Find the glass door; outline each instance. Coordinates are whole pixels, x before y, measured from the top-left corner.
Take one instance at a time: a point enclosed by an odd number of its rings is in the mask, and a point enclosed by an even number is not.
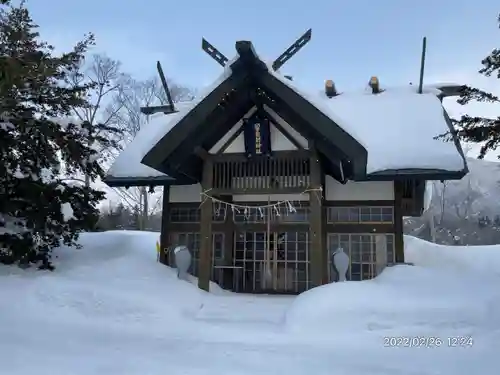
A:
[[[257,217],[245,217],[234,214],[236,227],[233,251],[233,266],[235,270],[234,289],[250,293],[300,293],[310,288],[309,273],[309,228],[307,220],[307,208],[298,207],[297,211],[301,215],[282,212],[280,216],[270,207]],[[235,277],[240,274],[239,278]]]

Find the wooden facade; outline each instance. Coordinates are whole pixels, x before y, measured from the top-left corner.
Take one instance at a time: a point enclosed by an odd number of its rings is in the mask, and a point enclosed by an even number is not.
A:
[[[238,57],[230,61],[218,52],[210,55],[230,71],[201,101],[180,116],[165,135],[158,140],[141,159],[141,164],[155,170],[161,177],[137,177],[108,179],[107,183],[113,186],[164,185],[160,261],[173,266],[172,248],[185,244],[193,254],[191,273],[198,277],[200,289],[209,290],[211,280],[224,288],[237,292],[266,293],[298,293],[335,280],[337,275],[329,257],[334,249],[343,248],[350,258],[348,280],[364,280],[377,276],[385,266],[404,262],[403,216],[420,216],[424,208],[425,185],[427,180],[459,179],[468,172],[464,158],[464,170],[430,170],[424,169],[387,170],[367,174],[368,150],[323,111],[274,72],[310,39],[310,29],[270,66],[261,61],[250,42],[241,40],[235,44]],[[166,113],[175,112],[173,101]],[[461,153],[460,145],[455,138],[456,149]],[[149,110],[166,111],[164,106]]]
[[[166,194],[169,198],[164,200],[161,245],[165,255],[160,258],[165,264],[173,265],[171,249],[178,245],[187,245],[193,253],[194,260],[191,272],[198,277],[200,289],[209,290],[209,281],[217,283],[223,288],[237,292],[295,294],[337,279],[328,254],[340,246],[351,256],[351,266],[347,276],[351,280],[364,280],[374,277],[387,265],[404,262],[402,219],[423,202],[418,190],[408,188],[416,184],[410,181],[388,182],[351,182],[351,187],[337,183],[325,172],[312,142],[308,148],[274,152],[270,157],[249,159],[242,153],[203,153],[203,181],[198,185],[170,186]],[[231,210],[231,204],[262,206],[288,198],[298,212],[290,215],[283,206],[281,215],[270,208],[259,217],[256,210],[245,217],[244,213]],[[332,196],[339,190],[349,194],[357,188],[359,192],[353,200]],[[202,193],[207,191],[224,204],[204,198]],[[270,278],[266,284],[263,273],[266,265],[269,269]],[[378,189],[379,197],[368,199]]]

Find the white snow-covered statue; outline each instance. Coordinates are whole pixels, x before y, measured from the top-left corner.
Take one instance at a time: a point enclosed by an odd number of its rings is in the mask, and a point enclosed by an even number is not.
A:
[[[343,248],[338,247],[336,250],[332,251],[331,258],[331,263],[338,275],[338,282],[342,282],[347,280],[347,273],[349,266],[349,256],[344,252]]]
[[[174,248],[173,252],[174,252],[175,263],[177,270],[177,274],[178,278],[184,280],[188,281],[188,270],[191,266],[192,258],[191,254],[188,248],[182,245],[183,246],[178,246]]]

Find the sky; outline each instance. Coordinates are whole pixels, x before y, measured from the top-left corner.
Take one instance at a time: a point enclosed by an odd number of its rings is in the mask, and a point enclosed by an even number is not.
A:
[[[156,75],[155,62],[160,59],[166,75],[178,83],[199,89],[211,83],[223,69],[201,50],[201,40],[203,36],[230,59],[235,52],[234,45],[236,40],[251,40],[260,56],[271,61],[277,57],[307,29],[312,27],[312,41],[281,68],[282,73],[292,75],[298,85],[309,90],[322,90],[325,79],[333,79],[339,91],[364,88],[372,75],[377,75],[383,85],[404,85],[410,82],[418,82],[422,37],[426,35],[428,44],[424,81],[429,83],[442,82],[465,83],[496,91],[499,83],[494,79],[485,79],[477,74],[481,59],[499,44],[500,34],[496,18],[500,10],[497,0],[422,0],[418,1],[390,0],[355,0],[343,1],[319,0],[307,2],[298,0],[276,1],[255,0],[251,1],[205,0],[162,1],[151,0],[147,2],[108,0],[69,1],[65,0],[36,1],[28,0],[27,5],[44,38],[61,50],[67,50],[88,32],[94,32],[97,40],[96,52],[102,52],[122,62],[124,70],[140,80]],[[464,109],[450,101],[448,105],[452,114],[459,114]],[[492,108],[476,107],[483,114],[492,114]]]

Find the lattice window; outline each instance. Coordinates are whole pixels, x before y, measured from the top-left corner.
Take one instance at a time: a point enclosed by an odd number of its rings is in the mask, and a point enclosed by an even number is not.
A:
[[[243,280],[235,280],[232,282],[241,284],[243,290],[254,292],[271,290],[298,293],[306,290],[311,287],[309,250],[309,231],[270,232],[269,251],[268,250],[267,232],[241,232],[236,234],[233,258],[233,266],[242,268]]]
[[[191,253],[193,260],[192,265],[189,271],[192,275],[198,276],[199,251],[200,247],[200,232],[176,232],[170,234],[170,240],[172,250],[176,246],[182,245],[187,246]],[[224,259],[224,233],[216,232],[212,234],[212,244],[213,248],[212,269],[214,262],[220,261]],[[170,254],[172,261],[173,265],[173,254]]]
[[[198,206],[200,205],[197,203],[196,207],[174,207],[170,208],[170,223],[199,223],[201,219],[201,211]],[[212,218],[212,222],[217,223],[224,222],[226,217],[227,207],[218,203],[214,203]]]
[[[346,223],[362,223],[366,224],[375,223],[394,223],[394,208],[391,206],[387,206],[379,207],[373,206],[371,207],[327,207],[327,219],[329,223],[335,223],[339,224]]]
[[[200,209],[193,207],[171,207],[170,210],[170,222],[175,223],[200,223]]]
[[[330,253],[341,246],[350,259],[350,265],[347,275],[348,280],[358,281],[370,279],[376,276],[377,270],[377,254],[382,254],[386,259],[386,264],[391,265],[395,263],[394,240],[394,234],[346,234],[328,233],[327,244]],[[335,276],[332,271],[331,257],[329,255],[329,265],[328,269],[329,279],[331,282]]]
[[[291,203],[296,212],[290,212],[289,207],[285,204],[280,205],[276,209],[272,208],[271,209],[265,208],[260,210],[256,208],[249,209],[246,213],[244,209],[233,210],[233,218],[234,222],[239,224],[246,223],[267,223],[267,217],[270,216],[272,222],[275,223],[287,224],[308,223],[309,221],[310,210],[307,202],[291,202]],[[245,203],[245,205],[251,206],[251,203]]]

